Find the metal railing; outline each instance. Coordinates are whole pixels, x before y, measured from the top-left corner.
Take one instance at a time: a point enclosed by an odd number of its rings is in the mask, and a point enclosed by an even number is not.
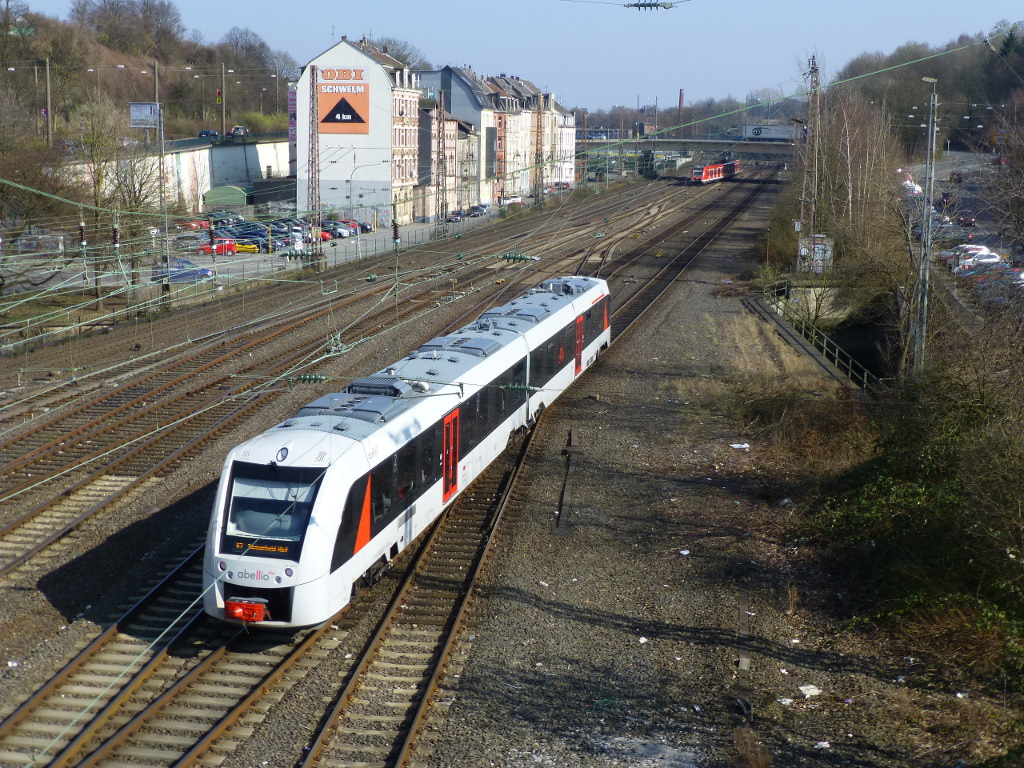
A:
[[[823,357],[856,386],[866,391],[877,388],[881,383],[880,379],[854,358],[790,305],[787,298],[789,290],[788,285],[766,287],[763,292],[763,298],[766,304],[778,314],[799,334],[821,353]]]

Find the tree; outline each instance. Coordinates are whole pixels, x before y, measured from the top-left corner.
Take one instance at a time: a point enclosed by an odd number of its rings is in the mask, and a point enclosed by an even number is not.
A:
[[[378,50],[396,59],[410,69],[417,70],[427,70],[433,68],[423,52],[415,45],[407,41],[393,37],[383,36],[375,38],[369,38],[365,41]]]
[[[1002,146],[996,160],[997,168],[986,188],[986,198],[988,202],[990,217],[996,221],[1004,232],[1012,235],[1018,247],[1024,246],[1024,88],[1014,94],[1006,105],[1001,123]]]
[[[0,62],[7,63],[15,58],[16,43],[17,39],[23,39],[23,35],[18,35],[18,29],[25,31],[25,26],[22,22],[24,15],[28,10],[27,4],[18,0],[0,0]]]
[[[60,231],[50,223],[54,218],[67,213],[66,206],[59,198],[76,200],[80,188],[61,155],[35,137],[33,109],[24,104],[17,94],[5,89],[0,91],[0,181],[0,262],[0,295],[5,284],[20,283],[39,285],[52,278],[61,265]],[[31,264],[17,258],[27,253],[32,256]],[[23,239],[30,232],[37,233],[31,243]],[[36,244],[47,243],[44,254]]]
[[[236,67],[242,66],[249,68],[270,68],[272,63],[272,55],[269,46],[259,35],[250,29],[234,26],[226,33],[218,46],[226,53],[226,60]]]
[[[180,47],[185,30],[180,14],[174,4],[168,0],[139,0],[138,5],[139,10],[147,36],[151,43],[148,53],[158,60],[167,60],[175,54]]]

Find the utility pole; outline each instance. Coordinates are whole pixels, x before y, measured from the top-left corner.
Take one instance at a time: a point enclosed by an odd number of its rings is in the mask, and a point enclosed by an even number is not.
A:
[[[810,79],[812,112],[810,116],[810,127],[813,164],[812,185],[810,208],[810,235],[812,239],[816,231],[816,199],[819,177],[819,143],[818,138],[820,119],[820,99],[819,72],[815,56],[811,57],[810,64]]]
[[[588,183],[588,163],[589,155],[588,138],[587,121],[588,111],[582,109],[583,127],[583,137],[582,166],[580,178],[584,186]]]
[[[934,210],[934,167],[936,146],[937,78],[921,77],[922,82],[931,84],[932,90],[930,97],[924,195],[922,217],[922,234],[920,245],[915,316],[913,367],[915,375],[919,376],[923,374],[926,352],[927,313],[932,236],[932,214]]]
[[[794,118],[794,121],[802,124],[805,130],[806,140],[804,144],[802,192],[800,198],[800,213],[798,238],[798,266],[805,255],[800,252],[801,243],[812,250],[807,257],[813,260],[816,208],[815,204],[818,179],[818,144],[819,76],[815,56],[809,60],[809,114],[806,122]],[[810,213],[809,221],[805,214],[808,208]]]
[[[311,245],[311,257],[315,256],[317,271],[322,271],[322,242],[320,238],[320,229],[322,221],[322,215],[320,199],[320,177],[318,93],[318,68],[312,64],[309,68],[310,74],[308,184],[307,189],[307,204],[313,239]]]
[[[437,133],[436,140],[436,156],[435,167],[436,171],[435,186],[435,207],[436,223],[440,228],[442,236],[447,236],[447,149],[445,111],[445,94],[444,90],[439,90],[435,109]]]
[[[537,98],[535,144],[535,170],[534,201],[535,205],[543,205],[544,175],[544,128],[543,124],[544,116],[544,92],[538,92]]]
[[[46,138],[48,147],[52,147],[53,141],[52,99],[50,69],[50,60],[48,56],[45,60],[45,82],[46,104]]]
[[[222,61],[221,82],[221,121],[222,125],[221,130],[221,135],[224,136],[227,134],[226,123],[226,68],[224,63]],[[316,115],[316,110],[314,110],[312,114]]]

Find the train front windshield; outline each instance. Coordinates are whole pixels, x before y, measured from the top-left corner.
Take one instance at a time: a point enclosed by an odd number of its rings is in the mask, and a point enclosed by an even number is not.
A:
[[[275,465],[259,465],[236,462],[233,466],[221,545],[222,553],[248,554],[297,560],[322,476],[322,470],[310,469],[281,468]]]

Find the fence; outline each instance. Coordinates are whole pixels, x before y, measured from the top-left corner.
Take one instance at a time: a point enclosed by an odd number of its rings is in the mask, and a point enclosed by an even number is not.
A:
[[[216,279],[199,279],[173,282],[168,285],[150,281],[151,266],[144,267],[141,274],[142,283],[131,285],[131,274],[112,270],[98,278],[104,292],[103,309],[98,309],[96,299],[86,294],[97,279],[94,273],[70,272],[57,282],[60,294],[82,294],[78,300],[48,305],[44,293],[29,292],[5,298],[0,307],[0,354],[11,354],[26,346],[108,329],[118,322],[165,309],[209,300],[225,288],[244,291],[273,280],[290,280],[289,272],[310,267],[317,257],[309,247],[293,255],[271,254],[237,254],[232,257],[214,257],[211,265],[217,274]],[[376,232],[322,242],[323,263],[327,269],[395,251],[390,229],[381,229]],[[458,237],[463,232],[489,220],[489,216],[443,224],[420,224],[403,226],[400,231],[402,250],[447,237]],[[30,303],[35,310],[18,319],[7,319],[7,309]],[[196,259],[195,251],[172,254]]]
[[[833,341],[823,332],[791,306],[787,299],[789,289],[788,285],[766,287],[763,292],[763,301],[777,313],[799,334],[813,346],[830,363],[855,385],[866,391],[876,388],[881,383],[879,379]]]

